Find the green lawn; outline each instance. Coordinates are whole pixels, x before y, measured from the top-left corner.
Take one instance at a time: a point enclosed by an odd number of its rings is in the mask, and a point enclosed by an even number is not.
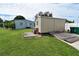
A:
[[[50,36],[51,35],[46,35],[40,38],[38,37],[28,38],[24,38],[23,35],[24,32],[28,32],[32,31],[29,29],[25,30],[27,29],[21,30],[6,30],[0,29],[0,55],[10,55],[8,56],[15,55],[25,55],[23,56],[28,55],[26,56],[30,55],[34,56],[32,55],[38,56],[36,55],[40,56],[38,55],[44,56],[48,56],[46,55],[52,56],[50,55],[55,56],[62,56],[71,55],[69,56],[74,55],[72,56],[76,55],[79,55],[79,51],[78,51],[70,46],[60,41],[54,37]]]

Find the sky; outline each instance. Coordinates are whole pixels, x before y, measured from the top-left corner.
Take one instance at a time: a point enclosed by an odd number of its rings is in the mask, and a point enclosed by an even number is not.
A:
[[[34,20],[34,16],[39,12],[41,11],[44,12],[48,11],[52,13],[53,15],[53,17],[59,18],[63,18],[73,21],[74,19],[75,22],[79,22],[79,4],[77,3],[28,3],[30,4],[22,3],[0,3],[0,17],[4,20],[13,20],[15,16],[20,15],[24,16],[26,19],[34,21],[32,20]]]

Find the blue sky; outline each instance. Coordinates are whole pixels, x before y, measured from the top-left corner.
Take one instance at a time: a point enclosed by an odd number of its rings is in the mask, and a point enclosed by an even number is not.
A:
[[[29,3],[30,4],[16,3],[0,3],[0,17],[5,20],[11,20],[17,15],[23,15],[26,19],[33,20],[34,20],[34,18],[35,14],[41,11],[45,12],[46,11],[52,12],[54,17],[63,18],[67,18],[65,19],[77,21],[79,18],[78,19],[79,15],[79,4],[77,3],[72,3],[74,4],[70,3],[71,4],[67,3],[62,3],[64,4],[60,3],[40,3],[36,4],[38,3],[33,4]]]

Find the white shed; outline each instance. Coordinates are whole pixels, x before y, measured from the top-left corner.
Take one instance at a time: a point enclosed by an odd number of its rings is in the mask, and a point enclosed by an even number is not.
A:
[[[42,33],[55,32],[61,32],[65,31],[65,19],[57,18],[52,17],[48,16],[36,16],[35,23],[35,32],[38,33]]]

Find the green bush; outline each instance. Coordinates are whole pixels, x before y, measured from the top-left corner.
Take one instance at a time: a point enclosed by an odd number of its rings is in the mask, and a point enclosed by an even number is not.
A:
[[[0,23],[0,27],[3,27],[3,23]]]
[[[15,25],[14,21],[11,20],[11,21],[6,20],[4,23],[5,28],[10,28],[15,29]]]

